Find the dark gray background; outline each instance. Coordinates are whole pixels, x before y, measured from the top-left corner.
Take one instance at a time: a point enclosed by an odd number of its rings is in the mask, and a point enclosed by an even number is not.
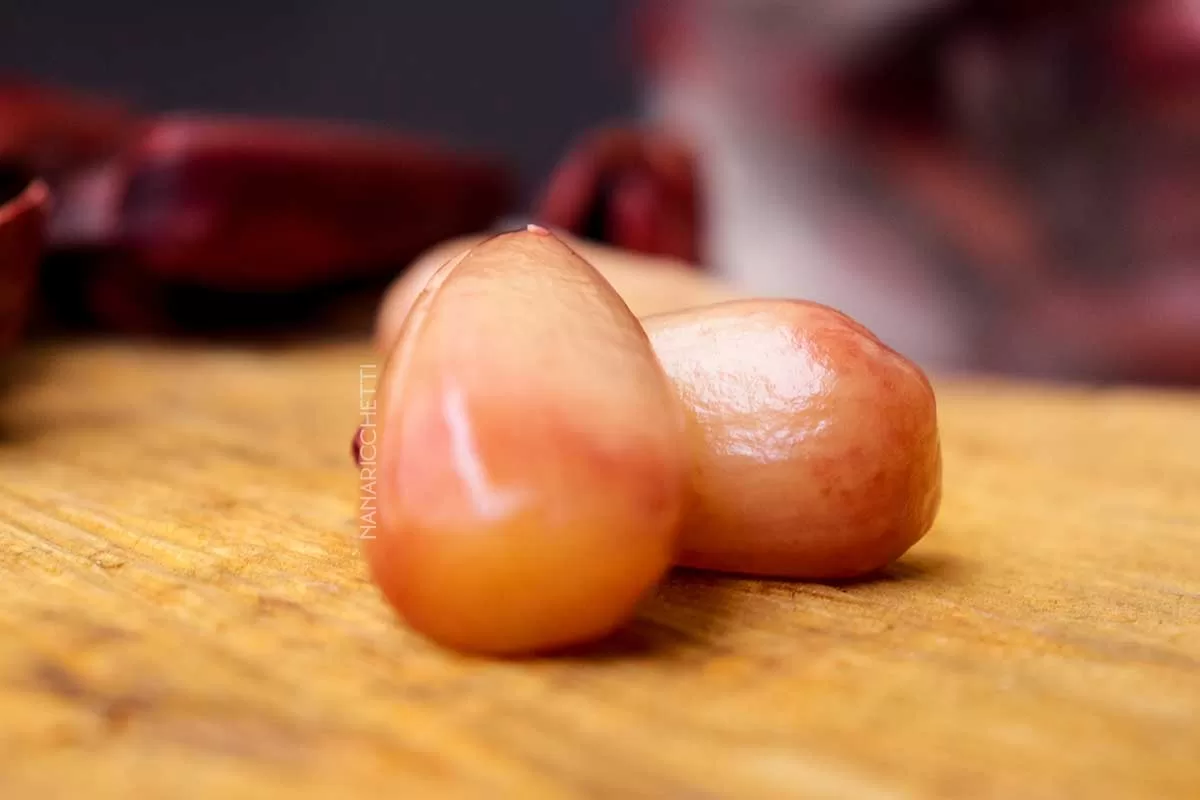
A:
[[[114,93],[150,110],[203,110],[308,116],[376,123],[440,137],[456,145],[494,151],[507,156],[520,175],[526,194],[540,183],[575,134],[599,122],[631,113],[634,95],[627,29],[628,5],[618,0],[519,0],[514,4],[477,0],[357,0],[312,0],[185,3],[155,0],[0,0],[0,72]]]

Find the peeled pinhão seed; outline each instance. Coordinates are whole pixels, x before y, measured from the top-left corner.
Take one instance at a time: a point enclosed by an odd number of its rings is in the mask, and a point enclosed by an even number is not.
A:
[[[660,261],[592,245],[577,246],[636,308],[639,304],[677,309],[695,299],[695,308],[642,318],[657,355],[690,413],[693,471],[680,563],[717,570],[820,580],[864,576],[899,557],[931,528],[941,498],[941,461],[934,394],[922,371],[855,321],[832,309],[805,301],[761,300],[718,302],[729,296],[721,285],[684,271],[655,272]],[[471,245],[461,241],[448,243],[424,256],[392,289],[380,312],[376,342],[393,338],[430,274],[451,255]]]
[[[853,578],[875,571],[901,556],[931,528],[941,498],[941,457],[934,392],[922,371],[843,313],[809,302],[756,300],[731,302],[644,319],[644,325],[691,418],[693,453],[690,503],[684,526],[680,563],[705,569],[816,580]]]
[[[578,254],[540,228],[488,238],[445,265],[430,279],[400,331],[380,381],[379,528],[363,545],[372,576],[396,610],[417,632],[454,649],[489,654],[526,654],[586,642],[608,634],[631,617],[643,595],[664,575],[674,557],[687,488],[688,455],[683,412],[641,326],[610,286]]]
[[[571,248],[590,263],[616,291],[636,316],[641,316],[714,303],[737,298],[739,293],[721,282],[700,272],[697,267],[675,259],[638,254],[569,237],[562,238]],[[405,272],[389,289],[381,304],[376,323],[375,345],[382,352],[389,351],[413,305],[431,276],[446,262],[484,239],[478,235],[450,240],[428,250],[410,264]]]

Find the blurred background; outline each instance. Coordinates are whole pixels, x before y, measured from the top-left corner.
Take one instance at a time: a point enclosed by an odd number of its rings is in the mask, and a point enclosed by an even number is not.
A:
[[[219,4],[113,0],[99,4],[83,0],[5,0],[0,28],[0,73],[120,97],[147,111],[207,110],[215,112],[347,120],[426,134],[460,145],[501,153],[512,163],[527,200],[578,132],[634,112],[637,102],[626,6],[619,0],[525,0],[516,6],[468,0],[422,3],[381,0],[302,0],[243,3],[235,10]]]
[[[53,204],[28,195],[0,218],[1,308],[25,305],[35,331],[45,320],[130,334],[287,325],[363,284],[382,286],[432,243],[522,215],[637,254],[681,259],[754,294],[814,299],[843,309],[932,371],[996,373],[1065,380],[1200,384],[1200,6],[1193,0],[1033,1],[1017,0],[585,0],[569,3],[530,0],[515,7],[459,0],[442,4],[305,2],[175,6],[146,2],[8,2],[0,32],[0,175],[11,199],[35,178],[48,183]]]

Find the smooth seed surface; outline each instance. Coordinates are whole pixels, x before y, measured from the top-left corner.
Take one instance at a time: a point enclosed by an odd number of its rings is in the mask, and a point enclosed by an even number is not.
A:
[[[381,379],[380,530],[365,548],[372,575],[390,601],[411,626],[440,643],[461,650],[494,654],[526,654],[584,642],[603,636],[625,622],[673,561],[686,491],[688,449],[683,412],[636,319],[597,272],[556,237],[532,230],[490,238],[451,260],[431,277],[403,324]]]

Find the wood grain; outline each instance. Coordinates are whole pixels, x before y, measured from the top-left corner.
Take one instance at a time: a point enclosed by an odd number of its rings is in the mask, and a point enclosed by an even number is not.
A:
[[[474,797],[1196,797],[1200,772],[1200,395],[1070,390],[978,383],[941,385],[947,491],[942,515],[928,540],[877,581],[826,587],[681,573],[660,591],[631,630],[591,652],[528,663],[470,661],[436,650],[400,628],[365,578],[356,547],[359,484],[347,450],[358,417],[359,367],[370,351],[358,343],[270,349],[186,348],[115,344],[47,345],[29,355],[0,408],[0,798],[469,796]]]

